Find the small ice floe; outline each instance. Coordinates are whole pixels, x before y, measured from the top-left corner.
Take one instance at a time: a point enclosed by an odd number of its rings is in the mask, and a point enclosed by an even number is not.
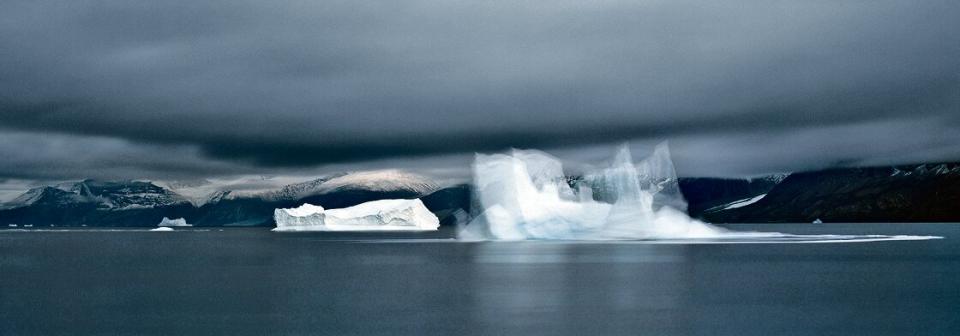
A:
[[[155,232],[170,232],[174,231],[174,229],[170,227],[159,227],[155,228],[148,231]]]
[[[824,222],[820,219],[818,218],[816,219],[811,223],[816,224],[821,224]]]
[[[19,226],[16,224],[8,224],[8,227],[11,227],[14,228]]]
[[[193,224],[188,224],[184,218],[171,219],[166,217],[164,217],[158,225],[160,227],[191,227]]]

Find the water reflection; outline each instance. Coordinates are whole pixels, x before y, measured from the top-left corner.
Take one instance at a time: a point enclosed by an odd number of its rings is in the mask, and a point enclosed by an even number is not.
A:
[[[497,328],[512,327],[529,332],[558,333],[622,332],[641,327],[659,330],[676,330],[684,325],[677,320],[680,314],[672,314],[680,305],[686,285],[682,278],[685,246],[596,245],[540,242],[519,242],[515,243],[480,243],[474,248],[470,293],[474,293],[473,310],[477,325],[496,328],[487,331],[495,333]]]

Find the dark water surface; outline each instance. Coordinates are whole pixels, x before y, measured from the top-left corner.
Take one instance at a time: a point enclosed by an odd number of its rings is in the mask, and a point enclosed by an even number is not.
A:
[[[382,238],[432,238],[450,234],[357,234],[273,233],[261,228],[179,232],[30,232],[0,231],[0,335],[58,334],[255,335],[280,334],[375,334],[602,335],[960,335],[960,224],[800,224],[796,225],[735,225],[730,228],[797,233],[942,235],[941,240],[822,244],[679,245],[534,242],[489,243],[383,242]]]

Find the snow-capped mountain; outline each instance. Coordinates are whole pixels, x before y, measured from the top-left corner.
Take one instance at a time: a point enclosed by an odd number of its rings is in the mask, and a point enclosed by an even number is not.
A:
[[[63,206],[72,204],[87,203],[95,203],[97,200],[80,195],[76,193],[62,190],[54,187],[46,186],[31,189],[14,199],[0,206],[2,210],[19,208],[37,205],[58,206]]]
[[[346,173],[329,175],[307,181],[285,185],[278,190],[270,191],[258,194],[254,196],[267,200],[276,201],[295,200],[314,194],[319,193],[320,186],[332,179],[335,178],[346,175]]]
[[[423,176],[398,170],[379,170],[345,173],[329,175],[309,181],[287,185],[278,190],[261,194],[261,198],[278,201],[303,199],[307,197],[345,191],[362,191],[378,193],[389,193],[404,192],[412,194],[427,194],[438,189],[438,185],[428,178]]]
[[[117,182],[111,181],[84,180],[71,186],[70,191],[83,197],[96,200],[100,209],[106,209],[117,211],[174,206],[190,203],[187,199],[173,192],[148,182],[136,181],[121,181]]]
[[[95,204],[97,209],[118,211],[171,206],[183,204],[188,201],[182,196],[148,182],[130,181],[109,182],[90,180],[86,180],[78,182],[60,184],[55,187],[46,186],[31,189],[13,200],[3,205],[2,209],[11,209],[41,204],[46,205],[63,205],[83,203]]]
[[[364,190],[377,192],[406,191],[417,193],[428,193],[438,189],[438,185],[431,180],[423,176],[398,170],[382,170],[380,171],[372,171],[351,173],[335,177],[319,185],[318,192],[328,192],[351,189],[352,190]]]
[[[394,170],[335,174],[266,189],[263,183],[242,191],[216,190],[214,184],[178,185],[173,187],[191,193],[188,197],[156,183],[140,181],[103,181],[87,180],[31,189],[0,207],[0,224],[23,224],[69,226],[155,226],[163,217],[180,218],[198,226],[223,226],[228,225],[273,226],[273,209],[296,207],[306,202],[330,209],[343,208],[374,200],[420,198],[428,209],[435,213],[444,225],[456,224],[456,218],[470,212],[472,191],[468,184],[442,188],[425,176]],[[679,186],[689,205],[690,214],[712,222],[808,222],[821,217],[825,222],[848,221],[960,221],[954,208],[960,203],[960,164],[924,165],[868,168],[849,168],[748,179],[686,178],[679,179]],[[276,179],[264,178],[265,182],[290,181],[290,178]],[[237,181],[235,186],[250,186],[244,181]]]
[[[31,189],[0,208],[0,221],[9,224],[24,224],[70,226],[88,225],[93,226],[137,226],[159,221],[165,215],[181,217],[193,207],[184,197],[148,182],[134,181],[108,181],[85,180],[80,182],[62,183],[54,187],[49,186]]]
[[[207,196],[203,201],[193,203],[197,206],[201,206],[206,204],[217,203],[221,201],[232,197],[232,191],[228,190],[219,190],[221,191],[216,191]]]
[[[438,189],[438,185],[425,176],[397,170],[382,170],[333,174],[301,182],[288,184],[273,190],[251,193],[250,189],[240,192],[216,189],[216,184],[209,181],[176,182],[110,181],[87,180],[31,189],[13,200],[0,206],[0,224],[24,224],[70,226],[154,226],[164,217],[185,219],[200,226],[245,225],[272,225],[272,213],[275,208],[297,206],[304,203],[312,203],[332,209],[345,207],[380,199],[410,199],[423,197]],[[267,183],[288,180],[264,178],[256,187],[260,188]],[[246,180],[228,181],[238,186],[249,186]],[[174,190],[183,192],[190,196],[184,196]]]

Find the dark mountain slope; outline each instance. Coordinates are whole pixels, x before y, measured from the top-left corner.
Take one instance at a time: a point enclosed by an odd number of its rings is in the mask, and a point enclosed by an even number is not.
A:
[[[697,178],[679,178],[679,186],[681,191],[688,203],[688,213],[693,217],[700,217],[705,210],[740,200],[746,199],[767,193],[785,178],[785,175],[773,175],[765,177],[752,179]]]
[[[797,173],[791,175],[775,187],[761,200],[745,207],[706,214],[707,220],[715,222],[809,222],[819,219],[825,222],[956,222],[960,220],[960,163],[870,168],[831,169],[817,172]]]

